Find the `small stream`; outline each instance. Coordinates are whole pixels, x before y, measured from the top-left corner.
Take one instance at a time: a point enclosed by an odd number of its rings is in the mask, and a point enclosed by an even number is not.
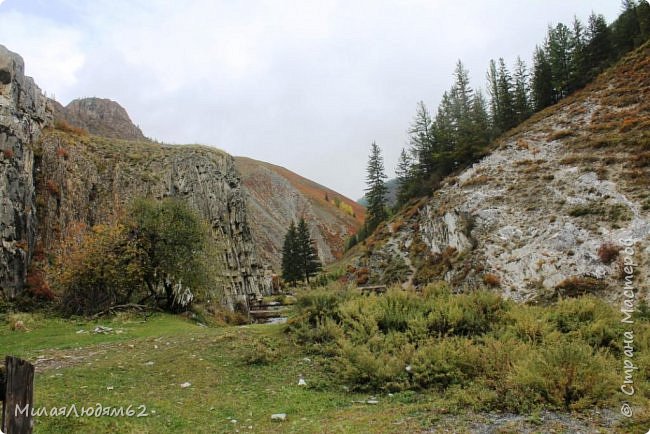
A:
[[[253,323],[264,324],[281,324],[286,323],[287,319],[286,313],[289,306],[283,305],[279,302],[270,302],[270,303],[257,306],[249,311],[250,318]]]

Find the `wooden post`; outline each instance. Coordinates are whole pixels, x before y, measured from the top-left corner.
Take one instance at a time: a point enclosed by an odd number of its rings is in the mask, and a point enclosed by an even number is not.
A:
[[[3,401],[2,412],[2,421],[0,426],[5,434],[31,434],[33,429],[33,420],[31,413],[33,401],[34,366],[24,360],[11,356],[7,356],[5,360],[4,385],[4,396],[0,394]]]

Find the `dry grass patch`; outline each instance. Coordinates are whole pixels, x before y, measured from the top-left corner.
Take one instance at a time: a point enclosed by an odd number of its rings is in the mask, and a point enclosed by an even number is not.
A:
[[[480,174],[480,175],[475,176],[466,180],[465,182],[461,183],[461,187],[466,187],[484,184],[492,179],[490,176],[484,174]]]
[[[575,135],[573,131],[568,129],[564,129],[556,131],[555,131],[549,134],[547,138],[548,141],[552,141],[559,140]]]

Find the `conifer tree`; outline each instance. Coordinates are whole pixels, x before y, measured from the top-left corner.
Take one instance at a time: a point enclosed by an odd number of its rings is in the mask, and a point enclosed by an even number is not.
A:
[[[297,262],[299,263],[301,274],[307,284],[309,284],[309,279],[321,271],[322,267],[321,263],[319,259],[316,247],[310,236],[308,226],[304,218],[301,218],[296,230],[297,248]]]
[[[433,132],[436,145],[434,155],[434,159],[439,172],[442,173],[449,173],[456,167],[455,152],[457,148],[457,138],[455,128],[455,122],[453,116],[453,105],[449,92],[444,92],[436,114]]]
[[[637,7],[637,14],[639,23],[640,39],[639,43],[636,45],[640,45],[644,42],[650,39],[650,5],[647,0],[639,0]]]
[[[500,103],[498,97],[499,96],[498,89],[498,77],[496,63],[493,59],[490,59],[487,75],[487,83],[488,81],[487,91],[490,98],[490,117],[493,125],[496,125],[498,121]]]
[[[499,103],[497,121],[497,127],[502,132],[512,128],[516,123],[513,93],[513,83],[512,78],[506,66],[503,58],[500,58],[498,63],[497,82],[497,90]]]
[[[586,31],[580,20],[576,16],[574,19],[572,29],[572,35],[571,44],[572,56],[570,70],[570,76],[569,91],[572,92],[584,86],[586,83],[588,73],[587,54],[587,38]]]
[[[386,200],[387,188],[385,184],[386,175],[384,171],[384,167],[383,158],[381,154],[381,149],[374,141],[371,146],[371,151],[367,167],[367,181],[366,196],[368,201],[367,212],[366,214],[369,231],[373,230],[387,217],[386,206]]]
[[[588,24],[586,29],[585,66],[586,74],[585,83],[592,79],[607,66],[612,58],[612,51],[611,31],[607,24],[604,16],[592,13],[588,20]]]
[[[283,279],[293,286],[296,282],[302,278],[301,266],[300,265],[298,253],[298,233],[294,221],[292,221],[285,236],[282,253],[282,275]]]
[[[468,120],[473,95],[473,91],[469,83],[469,74],[460,60],[458,59],[454,73],[454,84],[451,91],[451,97],[454,116],[457,121]],[[457,127],[461,129],[462,127],[458,121]]]
[[[401,151],[396,170],[397,182],[398,184],[397,201],[398,206],[403,204],[408,200],[411,183],[414,182],[413,166],[413,162],[410,154],[403,148]]]
[[[456,138],[454,150],[457,158],[464,161],[470,158],[473,154],[474,142],[471,111],[474,94],[469,82],[469,74],[460,60],[456,64],[454,75],[455,80],[450,93],[451,97],[452,119]]]
[[[514,81],[513,105],[516,122],[517,124],[522,122],[531,115],[531,108],[529,92],[529,80],[527,68],[525,62],[518,56],[515,64]]]
[[[413,156],[414,154],[417,164],[416,171],[421,177],[426,177],[433,171],[434,163],[433,157],[435,142],[432,132],[433,121],[424,102],[420,101],[417,106],[416,114],[408,131],[409,135],[409,142]]]
[[[564,23],[558,23],[555,28],[549,27],[548,34],[548,42],[546,46],[547,54],[551,69],[554,94],[554,103],[568,95],[571,76],[572,53],[571,48],[572,35],[570,30]]]
[[[619,56],[635,48],[640,41],[641,31],[637,14],[637,6],[635,0],[622,0],[622,12],[612,25],[612,32],[615,48]]]
[[[484,149],[484,147],[488,145],[492,137],[492,129],[487,111],[487,104],[482,92],[479,91],[474,94],[470,116],[472,132],[471,133],[471,147],[472,159],[482,153]]]
[[[552,74],[551,67],[546,54],[544,50],[538,46],[535,50],[534,56],[532,84],[531,88],[535,112],[541,110],[553,104],[553,99],[554,95],[553,91]]]

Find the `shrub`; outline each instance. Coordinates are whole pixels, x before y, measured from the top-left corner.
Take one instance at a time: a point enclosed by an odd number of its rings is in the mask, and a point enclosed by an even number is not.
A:
[[[578,205],[570,210],[568,214],[573,217],[579,217],[594,214],[598,215],[603,213],[602,209],[598,207],[586,205]]]
[[[383,267],[383,271],[380,279],[383,284],[391,284],[404,282],[408,277],[411,270],[410,269],[403,258],[400,256],[391,256],[387,264]]]
[[[175,200],[168,199],[161,202],[142,200],[136,201],[131,207],[130,213],[111,226],[99,225],[83,236],[80,243],[68,243],[71,247],[57,258],[55,270],[56,281],[63,294],[63,310],[72,314],[91,314],[105,310],[115,305],[136,302],[147,302],[174,312],[187,309],[193,300],[208,296],[218,299],[221,294],[212,289],[221,287],[212,277],[217,275],[217,270],[212,268],[218,264],[217,251],[211,247],[208,228],[186,205]]]
[[[592,277],[573,276],[566,279],[561,282],[555,287],[556,293],[562,296],[573,297],[581,295],[593,293],[605,290],[608,288],[607,283]]]
[[[460,186],[462,187],[466,187],[485,184],[487,182],[491,180],[492,178],[487,175],[483,174],[480,174],[468,179],[464,182],[462,182]]]
[[[581,339],[594,347],[608,348],[617,353],[621,351],[620,344],[616,337],[622,334],[622,324],[618,315],[604,301],[592,296],[580,297],[582,298],[566,299],[559,301],[547,315],[547,319],[556,330],[564,334],[580,335]]]
[[[512,334],[515,338],[521,341],[532,344],[541,344],[549,333],[553,330],[553,326],[548,319],[542,315],[543,311],[534,307],[530,307],[526,309],[514,309],[508,313],[508,321],[510,324],[507,331]]]
[[[393,392],[406,389],[409,385],[407,368],[412,347],[402,348],[398,352],[378,351],[371,351],[371,346],[380,348],[384,347],[382,336],[376,336],[367,345],[354,345],[346,341],[341,343],[341,358],[338,362],[337,370],[342,380],[349,384],[356,390],[379,391]]]
[[[64,120],[57,120],[54,124],[54,128],[61,131],[73,134],[80,136],[85,136],[88,134],[86,130],[73,126]]]
[[[66,160],[68,159],[69,155],[68,151],[64,148],[60,146],[59,148],[58,146],[56,153],[57,157],[62,158],[63,158]]]
[[[572,136],[574,134],[572,130],[565,129],[563,130],[559,130],[554,132],[550,134],[547,138],[548,141],[553,141],[562,139],[568,137]]]
[[[584,343],[562,338],[553,344],[532,352],[524,359],[516,365],[511,380],[514,387],[533,395],[536,402],[567,410],[579,410],[607,400],[611,395],[611,391],[616,389],[616,382],[612,375],[615,371],[610,359],[604,353],[594,352],[590,346]]]
[[[268,365],[278,359],[279,355],[278,350],[269,339],[261,339],[256,342],[254,346],[245,351],[243,358],[244,362],[249,365]]]
[[[370,273],[369,269],[364,267],[365,268],[359,268],[356,272],[356,281],[357,285],[364,285],[368,283],[370,278]]]
[[[622,350],[617,342],[622,330],[618,313],[604,302],[594,297],[585,297],[562,300],[546,307],[518,305],[486,290],[467,294],[453,294],[445,284],[437,283],[426,286],[420,294],[392,289],[383,295],[363,296],[357,293],[330,293],[330,297],[305,295],[297,305],[304,306],[290,322],[288,329],[300,342],[310,344],[311,348],[335,360],[335,375],[353,389],[365,391],[439,390],[452,406],[469,406],[478,410],[503,410],[521,412],[546,407],[578,410],[589,406],[607,404],[617,389],[612,383],[613,363]],[[650,335],[646,326],[638,336],[641,340]],[[640,343],[640,352],[646,348]]]
[[[47,180],[46,183],[46,188],[49,193],[54,196],[60,197],[60,193],[61,194],[59,185],[53,180]]]
[[[430,340],[420,345],[414,355],[412,363],[413,383],[422,388],[434,387],[440,389],[445,389],[453,385],[465,385],[477,377],[482,371],[482,354],[478,346],[469,339],[465,338],[451,338],[443,340]]]
[[[495,274],[491,273],[488,273],[483,276],[483,282],[487,285],[489,286],[496,287],[500,286],[501,282],[501,280],[499,276]]]
[[[632,157],[633,166],[636,167],[646,167],[650,166],[650,152],[647,151],[639,153]]]
[[[45,278],[45,274],[43,270],[32,266],[26,277],[26,286],[29,293],[38,299],[49,300],[53,300],[55,296]]]
[[[388,333],[393,331],[402,332],[407,331],[410,321],[421,316],[421,300],[403,291],[389,291],[386,295],[382,297],[377,301],[379,313],[377,319],[377,324],[381,332]]]
[[[597,253],[601,261],[605,264],[610,264],[619,256],[620,247],[611,243],[603,243],[599,248]]]

